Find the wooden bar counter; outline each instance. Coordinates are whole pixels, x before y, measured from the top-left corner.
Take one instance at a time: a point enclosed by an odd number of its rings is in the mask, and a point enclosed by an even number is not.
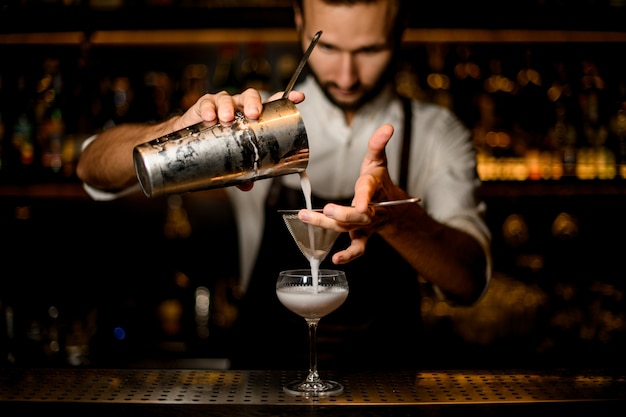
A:
[[[502,370],[369,372],[345,373],[324,372],[322,376],[340,381],[345,387],[344,393],[338,396],[314,399],[290,396],[282,392],[282,385],[296,377],[303,378],[305,374],[293,371],[259,371],[160,369],[20,369],[9,368],[0,371],[0,416],[38,415],[141,416],[312,416],[322,415],[343,416],[460,416],[487,415],[526,416],[534,412],[556,412],[571,416],[621,414],[626,410],[626,379],[624,373],[572,370],[531,371],[527,370],[506,371]]]

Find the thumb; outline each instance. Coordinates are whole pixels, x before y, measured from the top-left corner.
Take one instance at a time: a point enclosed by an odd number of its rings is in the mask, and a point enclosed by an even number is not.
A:
[[[371,136],[368,143],[368,148],[361,167],[361,174],[373,166],[386,166],[387,162],[385,148],[394,133],[394,129],[392,125],[384,124],[378,128]]]

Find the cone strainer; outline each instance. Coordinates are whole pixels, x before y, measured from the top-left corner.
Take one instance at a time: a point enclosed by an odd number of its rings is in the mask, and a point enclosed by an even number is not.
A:
[[[298,218],[297,211],[291,212],[283,212],[282,216],[287,227],[299,248],[307,260],[315,259],[321,263],[331,250],[333,245],[340,233],[338,232],[307,224],[303,222]]]
[[[282,215],[285,223],[296,243],[305,257],[309,260],[314,259],[321,263],[329,253],[340,232],[330,230],[304,223],[298,219],[298,214],[299,210],[278,210]],[[417,197],[410,198],[370,203],[369,206],[374,208],[394,206],[404,204],[417,203],[421,199]],[[313,211],[322,211],[322,209],[313,209]]]

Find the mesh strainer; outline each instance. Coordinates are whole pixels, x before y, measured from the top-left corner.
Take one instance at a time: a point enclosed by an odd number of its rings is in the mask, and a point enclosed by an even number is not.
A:
[[[298,219],[298,214],[299,210],[278,210],[282,215],[286,225],[291,234],[301,251],[308,260],[314,259],[320,262],[327,256],[333,245],[340,233],[330,230],[304,223]],[[381,207],[386,207],[419,202],[420,198],[415,197],[411,198],[370,203],[369,206],[374,208]],[[313,209],[313,211],[322,211],[322,209]]]
[[[313,259],[317,260],[321,263],[323,259],[327,256],[340,233],[338,232],[307,224],[298,219],[297,211],[284,211],[282,215],[286,225],[296,243],[305,257],[309,260]]]

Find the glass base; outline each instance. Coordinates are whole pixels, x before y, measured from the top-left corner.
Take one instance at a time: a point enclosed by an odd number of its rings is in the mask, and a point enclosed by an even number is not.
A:
[[[327,381],[321,381],[313,382],[305,380],[297,380],[289,383],[284,386],[283,389],[286,393],[294,396],[315,397],[331,396],[343,393],[344,387],[338,382],[326,380]]]

